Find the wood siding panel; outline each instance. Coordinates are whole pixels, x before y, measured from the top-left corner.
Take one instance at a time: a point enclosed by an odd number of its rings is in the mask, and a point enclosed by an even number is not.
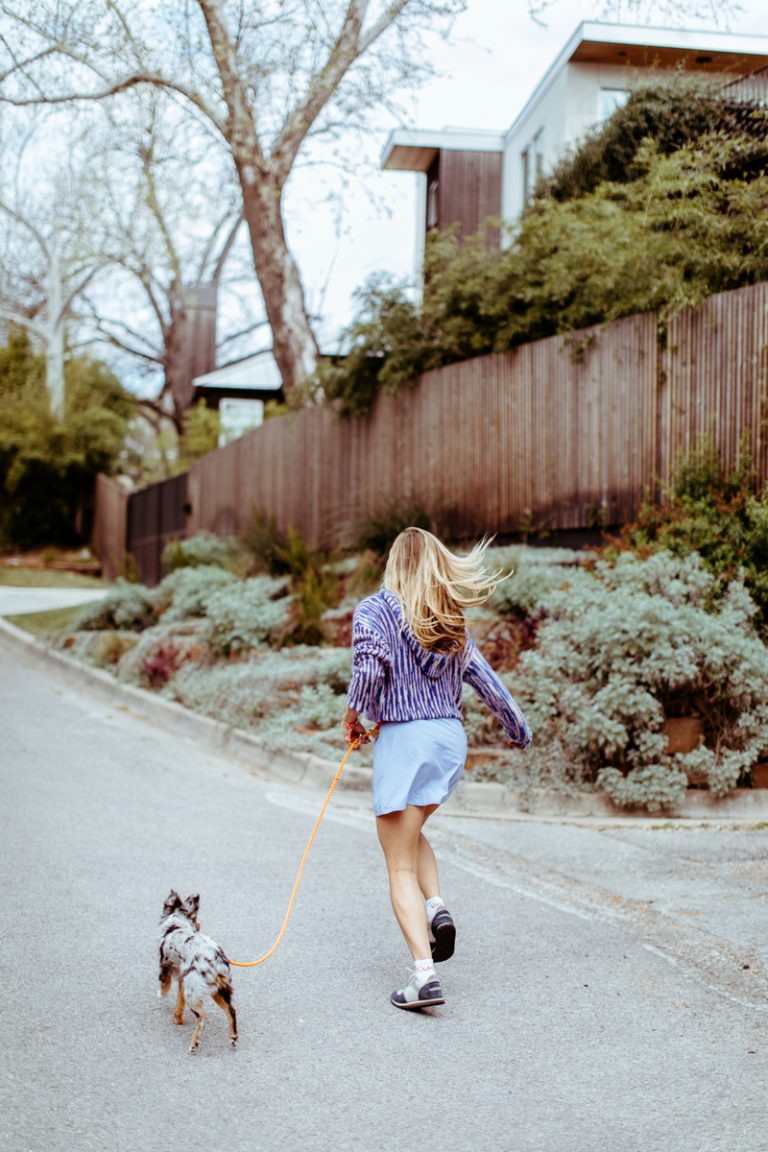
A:
[[[479,232],[487,217],[501,217],[501,185],[502,157],[500,153],[451,150],[443,150],[440,155],[438,193],[438,227],[443,229],[458,223],[460,235],[465,238]],[[499,230],[493,229],[487,238],[488,247],[499,247]]]

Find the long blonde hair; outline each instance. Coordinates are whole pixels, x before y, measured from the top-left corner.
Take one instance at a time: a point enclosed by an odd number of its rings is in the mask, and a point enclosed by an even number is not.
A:
[[[499,582],[507,577],[501,572],[487,573],[484,567],[484,554],[491,540],[484,539],[475,545],[466,557],[451,553],[432,533],[420,528],[408,527],[396,538],[390,550],[384,576],[384,588],[396,595],[401,605],[405,621],[422,647],[452,653],[462,650],[467,640],[463,609],[486,601]]]

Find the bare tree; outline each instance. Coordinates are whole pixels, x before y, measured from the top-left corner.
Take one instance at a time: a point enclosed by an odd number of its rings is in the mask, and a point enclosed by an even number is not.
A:
[[[465,0],[200,0],[160,6],[140,0],[129,5],[125,0],[39,0],[33,5],[23,0],[3,0],[0,7],[3,56],[0,60],[0,98],[19,105],[103,100],[142,85],[162,89],[184,102],[192,115],[212,125],[226,146],[237,174],[255,267],[272,333],[274,354],[287,390],[314,370],[318,351],[299,272],[286,239],[284,193],[302,147],[311,136],[334,137],[353,126],[363,128],[371,111],[392,107],[392,94],[430,73],[424,36],[448,27],[453,16],[465,9]]]
[[[86,297],[88,327],[150,374],[162,374],[162,384],[153,398],[140,401],[146,415],[170,416],[179,432],[193,395],[192,379],[215,367],[217,356],[230,344],[266,326],[260,300],[250,309],[239,309],[246,322],[223,333],[217,330],[219,292],[232,281],[231,264],[242,265],[238,239],[243,221],[240,199],[229,165],[222,164],[221,149],[177,114],[160,92],[137,93],[118,118],[108,113],[91,172],[92,217],[108,272]],[[252,265],[247,278],[253,280]]]
[[[93,246],[87,229],[77,207],[79,199],[78,174],[68,162],[58,162],[45,178],[38,170],[34,179],[24,177],[21,161],[33,134],[16,132],[16,169],[0,188],[0,242],[3,258],[0,262],[0,323],[21,327],[31,335],[45,352],[46,383],[51,413],[61,419],[65,409],[64,368],[68,326],[71,322],[76,302],[103,266],[102,256]],[[3,138],[4,153],[8,155],[9,139]]]

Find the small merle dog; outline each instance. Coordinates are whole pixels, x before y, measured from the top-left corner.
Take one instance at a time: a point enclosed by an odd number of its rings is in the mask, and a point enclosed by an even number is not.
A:
[[[176,1024],[184,1024],[185,997],[196,1021],[189,1052],[197,1051],[206,1015],[205,1010],[206,997],[211,999],[228,1015],[230,1044],[233,1048],[237,1046],[238,1036],[235,1010],[232,1001],[232,989],[229,963],[219,946],[199,931],[198,915],[200,900],[199,895],[190,895],[184,902],[176,891],[172,890],[164,903],[160,926],[160,946],[159,997],[168,996],[174,974],[178,976],[178,990],[173,1019]]]

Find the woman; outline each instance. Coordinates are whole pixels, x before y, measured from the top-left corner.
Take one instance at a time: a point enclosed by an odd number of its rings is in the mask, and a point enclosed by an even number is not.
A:
[[[381,725],[374,752],[373,803],[379,839],[386,859],[393,909],[415,965],[409,984],[392,994],[391,1003],[401,1009],[419,1009],[445,1003],[434,965],[454,955],[455,924],[442,899],[435,856],[422,830],[427,819],[458,785],[465,763],[467,744],[461,720],[462,684],[470,685],[499,720],[513,746],[529,748],[532,734],[518,705],[478,651],[464,624],[464,608],[485,602],[500,579],[484,572],[483,559],[487,542],[478,543],[466,558],[453,555],[431,532],[410,527],[397,537],[389,554],[382,590],[359,603],[353,619],[353,671],[343,723],[346,742],[368,741],[360,715]]]

